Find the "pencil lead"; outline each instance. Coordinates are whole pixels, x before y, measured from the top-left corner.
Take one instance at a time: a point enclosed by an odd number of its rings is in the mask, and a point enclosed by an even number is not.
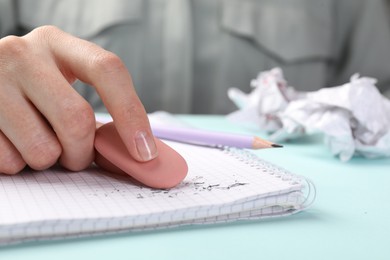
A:
[[[272,147],[277,148],[282,148],[283,146],[284,145],[276,144],[275,143],[271,145]]]

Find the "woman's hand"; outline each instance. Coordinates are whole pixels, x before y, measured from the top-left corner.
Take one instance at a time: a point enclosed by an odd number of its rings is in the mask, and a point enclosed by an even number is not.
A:
[[[95,88],[114,120],[117,129],[130,154],[138,161],[149,161],[158,155],[145,110],[134,89],[131,77],[122,61],[115,55],[92,43],[74,37],[52,26],[43,26],[22,37],[8,36],[0,39],[0,173],[13,174],[19,172],[27,165],[36,170],[46,169],[59,161],[61,165],[70,170],[75,171],[88,167],[94,159],[94,151],[95,119],[93,109],[70,85],[78,79],[89,84]]]

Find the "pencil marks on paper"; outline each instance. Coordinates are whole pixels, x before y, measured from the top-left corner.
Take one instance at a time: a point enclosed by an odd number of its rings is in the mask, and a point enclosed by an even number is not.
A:
[[[209,192],[218,190],[222,190],[227,191],[227,190],[236,189],[250,184],[236,180],[227,184],[215,183],[205,180],[205,178],[201,176],[196,176],[189,181],[184,181],[176,187],[171,189],[154,189],[147,187],[131,183],[127,184],[132,186],[131,192],[124,187],[122,188],[113,187],[111,191],[96,189],[88,195],[98,197],[107,197],[119,194],[123,196],[129,196],[134,197],[138,199],[143,199],[147,197],[163,196],[169,198],[174,198],[184,194],[192,193],[193,195],[197,195]],[[134,192],[134,187],[138,191]]]

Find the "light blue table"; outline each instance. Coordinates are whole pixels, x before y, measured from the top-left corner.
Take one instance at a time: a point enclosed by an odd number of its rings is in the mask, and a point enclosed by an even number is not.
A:
[[[347,163],[343,163],[334,158],[318,138],[310,137],[286,144],[284,149],[270,149],[256,152],[260,157],[311,179],[317,187],[317,198],[312,207],[303,212],[289,217],[259,221],[237,222],[232,224],[190,227],[152,232],[106,236],[96,238],[24,244],[0,249],[0,259],[57,259],[220,259],[390,259],[390,159],[369,160],[358,158]],[[186,121],[194,125],[210,129],[237,132],[249,132],[229,123],[222,116],[180,116]]]

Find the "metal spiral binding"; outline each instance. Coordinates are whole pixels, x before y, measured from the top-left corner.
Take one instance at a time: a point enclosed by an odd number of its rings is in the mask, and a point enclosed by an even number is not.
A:
[[[305,192],[305,198],[302,204],[302,209],[307,208],[312,205],[315,200],[317,191],[315,185],[311,180],[306,177],[292,173],[283,168],[262,159],[250,151],[238,148],[230,147],[220,147],[222,150],[224,152],[243,162],[251,167],[255,168],[266,174],[273,175],[278,178],[280,178],[284,181],[288,181],[291,185],[302,185],[305,189],[304,194]]]

